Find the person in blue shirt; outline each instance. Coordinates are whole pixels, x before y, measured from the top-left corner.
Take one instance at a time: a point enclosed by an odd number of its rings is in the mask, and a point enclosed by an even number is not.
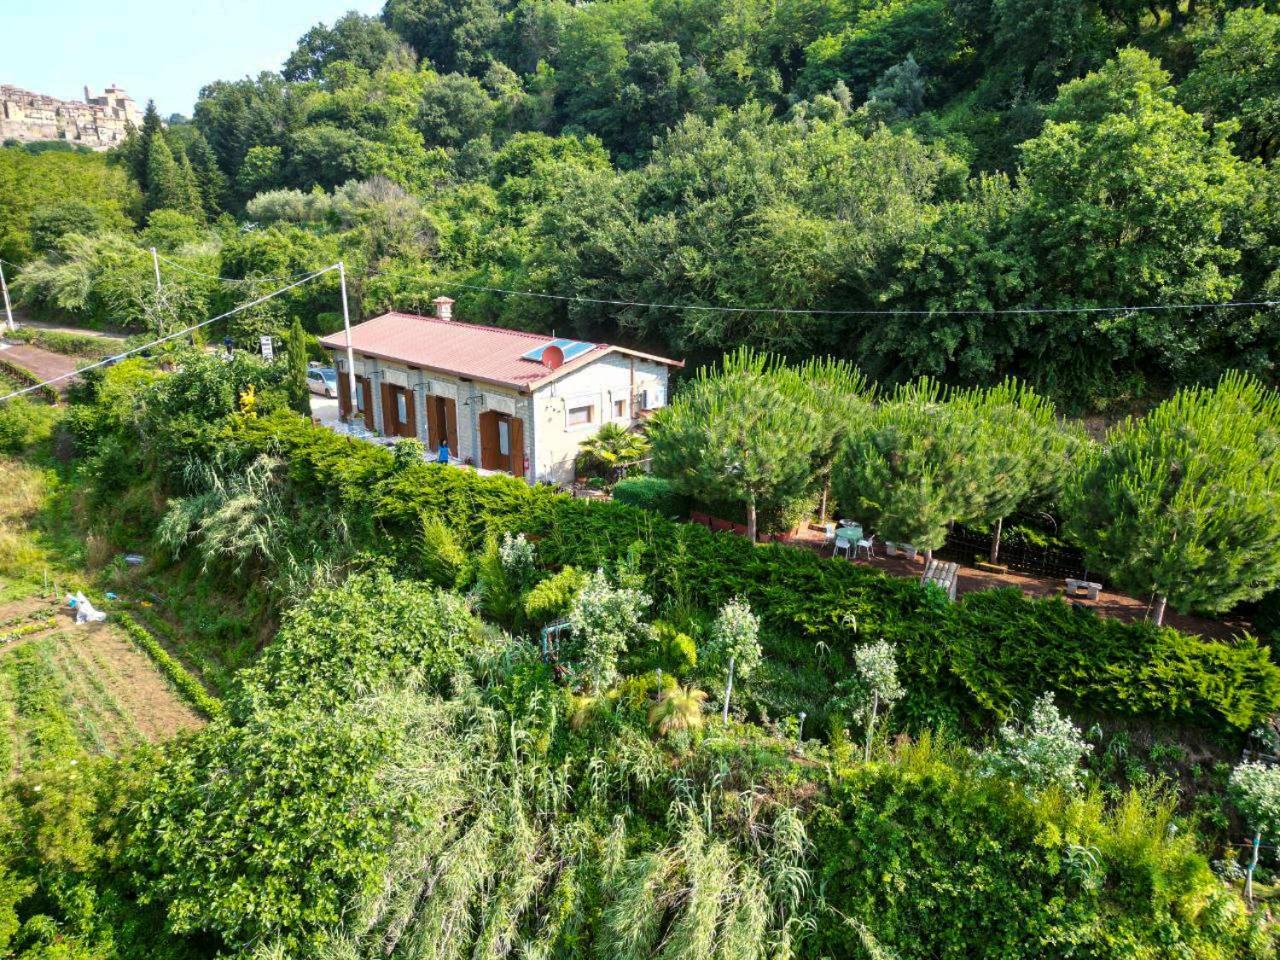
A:
[[[450,457],[450,453],[447,438],[443,438],[439,447],[437,458],[438,463],[446,464],[449,463]]]

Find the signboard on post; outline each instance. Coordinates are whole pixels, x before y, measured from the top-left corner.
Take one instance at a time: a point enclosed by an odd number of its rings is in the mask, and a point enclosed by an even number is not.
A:
[[[261,353],[264,359],[268,362],[272,362],[274,358],[273,338],[269,335],[264,335],[260,337],[261,349]]]

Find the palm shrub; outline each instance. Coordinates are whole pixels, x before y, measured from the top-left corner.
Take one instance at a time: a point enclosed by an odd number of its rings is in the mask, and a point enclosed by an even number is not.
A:
[[[692,733],[703,728],[703,707],[707,698],[706,692],[687,686],[678,686],[672,689],[661,691],[656,704],[650,709],[648,717],[650,725],[656,734],[664,737],[679,733]]]
[[[642,434],[630,430],[618,424],[610,422],[604,424],[597,433],[580,444],[578,459],[580,471],[597,470],[608,480],[615,480],[624,475],[626,466],[641,460],[647,456],[650,446],[649,440]]]
[[[453,588],[462,584],[468,564],[468,556],[453,531],[437,514],[423,515],[421,526],[421,569],[428,579],[440,587]]]
[[[765,373],[764,360],[759,358],[751,368],[717,376],[703,371],[670,405],[657,413],[650,424],[654,472],[671,480],[678,490],[703,502],[724,501],[742,504],[746,512],[747,536],[755,541],[760,509],[776,510],[807,496],[814,488],[813,462],[816,450],[817,420],[812,408]]]
[[[943,545],[950,523],[978,513],[984,498],[982,452],[979,435],[962,405],[948,403],[941,385],[924,378],[898,388],[891,397],[873,410],[846,443],[834,473],[834,488],[842,506],[889,541],[913,544],[928,554]]]
[[[1141,419],[1130,418],[1110,432],[1104,444],[1088,453],[1076,478],[1066,489],[1066,506],[1069,529],[1083,547],[1090,566],[1101,569],[1124,590],[1155,596],[1154,621],[1161,624],[1168,601],[1181,611],[1223,612],[1243,601],[1260,598],[1280,580],[1280,396],[1250,376],[1234,373],[1225,375],[1214,388],[1184,388]]]

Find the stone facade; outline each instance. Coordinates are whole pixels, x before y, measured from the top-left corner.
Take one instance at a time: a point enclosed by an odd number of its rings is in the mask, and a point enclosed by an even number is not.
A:
[[[62,141],[96,150],[104,150],[116,145],[124,139],[128,124],[140,125],[141,117],[136,104],[122,88],[112,85],[97,96],[85,87],[86,102],[66,101],[7,85],[0,85],[0,143],[11,140],[23,143],[50,141]]]

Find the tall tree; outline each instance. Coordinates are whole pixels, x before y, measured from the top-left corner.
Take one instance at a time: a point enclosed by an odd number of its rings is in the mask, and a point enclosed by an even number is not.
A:
[[[993,526],[990,563],[998,562],[1003,520],[1016,510],[1052,502],[1071,470],[1071,459],[1080,436],[1059,424],[1053,404],[1016,380],[1008,379],[990,388],[977,388],[957,395],[952,402],[964,408],[970,423],[981,441],[976,461],[981,474],[982,500],[974,513],[962,519],[979,521]]]
[[[288,370],[286,386],[290,407],[304,417],[311,417],[310,394],[307,381],[307,350],[306,335],[299,319],[294,317],[287,338],[287,356]]]
[[[898,388],[891,397],[873,410],[846,443],[841,459],[836,463],[833,486],[843,508],[890,541],[912,544],[929,555],[944,543],[950,523],[974,515],[983,504],[985,476],[980,438],[963,406],[947,402],[942,386],[926,378]]]
[[[347,61],[366,71],[374,71],[389,60],[395,61],[397,66],[411,68],[414,63],[413,56],[401,39],[377,18],[351,11],[336,20],[331,28],[320,22],[303,36],[283,66],[282,75],[289,81],[318,80],[322,78],[327,67],[336,61]]]
[[[703,502],[726,501],[745,506],[748,538],[756,540],[759,510],[785,507],[812,492],[814,480],[812,466],[818,432],[817,419],[811,408],[763,374],[763,359],[752,372],[709,373],[705,371],[668,406],[653,417],[650,428],[655,473],[669,478],[678,490]]]
[[[188,199],[185,194],[185,185],[182,173],[163,135],[152,136],[149,147],[146,182],[145,204],[148,211],[164,208],[184,210]]]
[[[1154,621],[1161,624],[1168,601],[1181,611],[1223,612],[1244,601],[1260,597],[1280,581],[1280,396],[1245,374],[1228,374],[1214,388],[1184,388],[1142,419],[1130,419],[1110,432],[1106,442],[1087,456],[1077,478],[1068,486],[1066,508],[1069,528],[1084,548],[1090,566],[1103,570],[1123,589],[1155,596]]]
[[[1022,146],[1021,184],[1028,198],[1014,227],[1025,239],[1039,266],[1039,284],[1047,300],[1077,304],[1151,304],[1229,300],[1239,282],[1232,270],[1239,254],[1226,243],[1229,226],[1244,207],[1249,187],[1245,169],[1224,137],[1206,132],[1200,118],[1176,105],[1168,74],[1145,52],[1127,48],[1097,72],[1061,87],[1042,134]],[[1106,374],[1120,360],[1176,370],[1195,360],[1208,333],[1195,313],[1152,314],[1105,313],[1069,324],[1057,320],[1044,328],[1049,353],[1060,370],[1073,361],[1091,375]]]

